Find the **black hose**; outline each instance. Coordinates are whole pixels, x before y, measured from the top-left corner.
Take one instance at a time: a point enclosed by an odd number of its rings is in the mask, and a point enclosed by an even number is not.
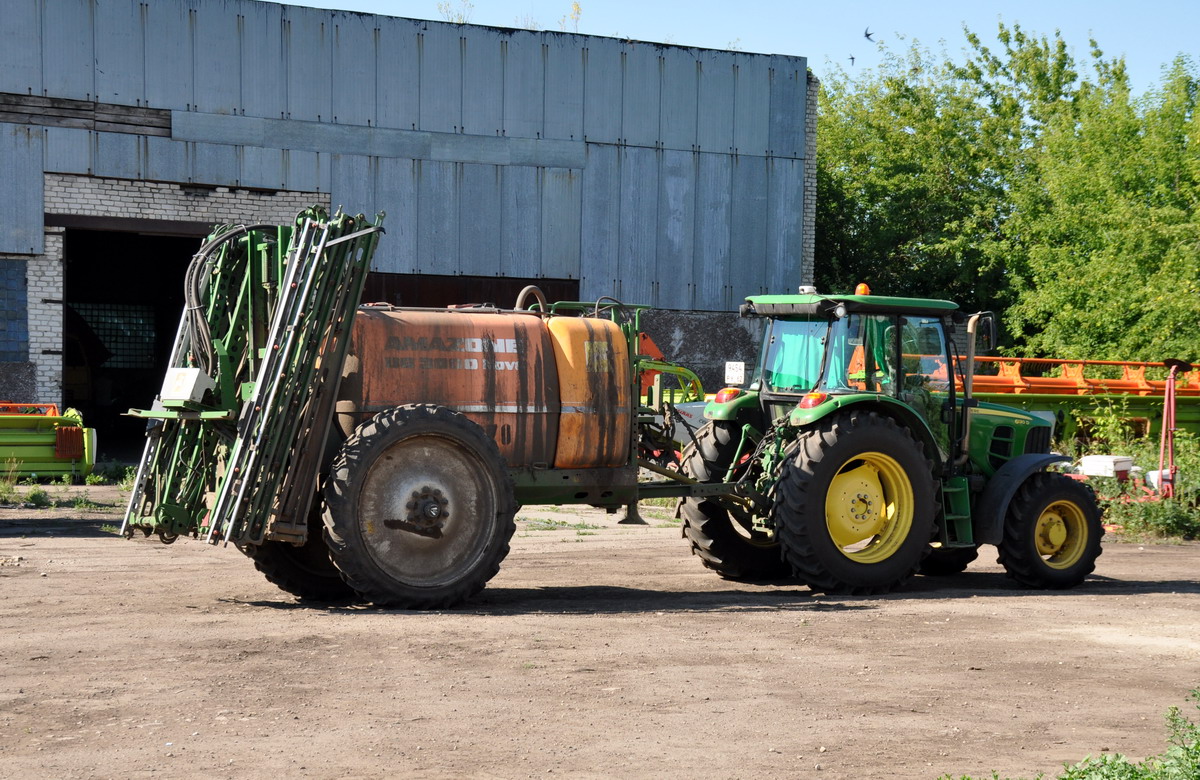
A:
[[[204,275],[212,261],[212,255],[221,247],[253,230],[273,229],[278,226],[267,224],[235,226],[217,235],[205,243],[193,256],[185,273],[185,328],[188,344],[201,370],[211,378],[215,379],[215,354],[213,349],[211,331],[204,311],[203,290]]]

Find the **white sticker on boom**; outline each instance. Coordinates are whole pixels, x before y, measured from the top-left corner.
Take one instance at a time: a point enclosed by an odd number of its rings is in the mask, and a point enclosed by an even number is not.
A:
[[[745,380],[745,362],[726,362],[725,367],[725,385],[734,386],[742,385]]]

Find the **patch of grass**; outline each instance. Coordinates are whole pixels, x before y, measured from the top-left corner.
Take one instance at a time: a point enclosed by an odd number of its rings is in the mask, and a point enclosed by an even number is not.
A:
[[[138,467],[124,465],[115,461],[105,461],[101,460],[96,463],[92,473],[87,476],[84,481],[87,485],[115,485],[124,490],[130,490],[136,477]]]
[[[1200,725],[1183,715],[1179,707],[1171,706],[1166,715],[1169,747],[1161,754],[1149,757],[1141,763],[1132,762],[1120,753],[1089,756],[1077,764],[1064,766],[1064,771],[1057,776],[1057,780],[1192,780],[1200,777]],[[1186,699],[1195,702],[1200,711],[1200,688],[1192,690]],[[999,780],[999,773],[992,772],[992,780]],[[953,780],[950,775],[944,775],[938,780]],[[962,776],[959,780],[973,780],[968,776]],[[1045,776],[1039,773],[1038,780],[1042,780]]]
[[[678,498],[670,497],[664,497],[662,498],[650,498],[640,499],[638,503],[641,506],[662,507],[670,509],[674,509],[679,500]]]
[[[40,487],[35,487],[27,493],[25,497],[25,503],[29,504],[37,508],[48,508],[54,505],[54,501],[50,494],[44,489]]]
[[[17,499],[16,487],[17,481],[16,472],[18,465],[16,459],[9,459],[5,461],[2,471],[0,469],[0,503],[14,503]]]
[[[71,504],[76,510],[93,509],[100,508],[101,505],[91,500],[87,492],[85,491],[74,498]]]
[[[602,528],[602,526],[591,524],[581,521],[577,522],[548,518],[516,518],[527,522],[526,531],[540,531],[563,530],[574,529],[578,531],[583,530],[593,530]]]
[[[1106,497],[1104,522],[1121,525],[1126,536],[1149,540],[1200,539],[1200,437],[1186,430],[1177,430],[1175,436],[1175,458],[1178,470],[1174,499],[1144,502],[1131,500],[1143,497],[1144,493],[1131,482],[1119,482],[1115,479],[1091,478],[1089,482],[1100,496]],[[1159,437],[1137,437],[1127,421],[1128,413],[1118,404],[1099,413],[1093,413],[1081,421],[1090,439],[1085,442],[1064,442],[1062,451],[1078,457],[1084,454],[1112,454],[1132,457],[1135,465],[1147,473],[1159,469]]]
[[[561,520],[542,518],[523,518],[526,522],[525,531],[540,531],[559,530],[567,526],[567,522]]]
[[[109,533],[116,535],[120,535],[121,530],[119,526],[111,524],[103,524],[99,527],[102,532]]]
[[[1119,501],[1107,502],[1104,521],[1122,526],[1123,532],[1147,539],[1179,539],[1188,540],[1200,538],[1200,509],[1178,499],[1165,499],[1157,501],[1138,503],[1126,503]]]
[[[117,482],[117,486],[123,490],[132,490],[137,476],[137,466],[129,466],[124,468],[123,474]]]

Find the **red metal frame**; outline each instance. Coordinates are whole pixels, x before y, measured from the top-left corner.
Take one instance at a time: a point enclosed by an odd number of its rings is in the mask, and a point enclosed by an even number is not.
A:
[[[1200,396],[1200,372],[1193,371],[1177,376],[1173,369],[1169,374],[1170,379],[1158,380],[1146,379],[1146,368],[1169,368],[1167,363],[1123,361],[1079,360],[976,356],[977,369],[987,365],[998,364],[998,375],[985,375],[976,373],[973,379],[973,390],[980,393],[1015,393],[1072,395],[1119,394],[1146,396],[1165,396],[1168,383],[1173,378],[1174,394],[1182,396]],[[1084,376],[1085,369],[1097,367],[1121,367],[1121,378],[1093,378]],[[1054,372],[1054,376],[1034,375]]]

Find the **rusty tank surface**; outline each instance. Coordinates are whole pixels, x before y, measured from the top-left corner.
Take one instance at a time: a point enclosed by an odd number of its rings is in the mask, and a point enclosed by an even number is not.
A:
[[[609,320],[583,317],[551,317],[547,321],[556,363],[561,404],[558,445],[554,462],[554,468],[591,468],[620,466],[628,460],[632,419],[631,411],[630,358],[627,343],[617,324]]]
[[[508,467],[599,468],[623,465],[628,460],[631,443],[631,358],[626,340],[617,324],[603,319],[488,308],[429,309],[365,306],[357,312],[337,406],[339,428],[347,438],[356,427],[378,413],[402,405],[428,403],[455,410],[479,425],[495,441]]]

